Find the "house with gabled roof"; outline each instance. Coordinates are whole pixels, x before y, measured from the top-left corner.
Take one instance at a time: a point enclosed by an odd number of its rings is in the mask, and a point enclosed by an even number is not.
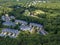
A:
[[[5,21],[5,17],[4,15],[0,18],[4,21]]]
[[[21,25],[25,25],[29,24],[25,21],[19,20],[15,20],[16,25],[18,23],[20,23]]]
[[[8,14],[6,14],[1,17],[2,20],[8,22],[6,21],[10,21],[10,16],[9,18]]]
[[[22,31],[28,31],[26,30],[31,31],[32,27],[31,27],[27,25],[28,26],[21,25],[20,28]]]
[[[20,32],[20,31],[13,29],[6,28],[2,29],[2,30],[0,34],[0,36],[8,36],[12,38],[16,38]]]
[[[1,23],[5,26],[15,26],[15,22],[8,21],[6,22]]]
[[[30,28],[31,26],[42,27],[40,28],[44,27],[40,24],[34,23],[30,23]]]
[[[11,20],[11,19],[15,19],[15,17],[14,16],[10,16],[7,14],[3,15],[1,18],[2,20],[7,22]]]

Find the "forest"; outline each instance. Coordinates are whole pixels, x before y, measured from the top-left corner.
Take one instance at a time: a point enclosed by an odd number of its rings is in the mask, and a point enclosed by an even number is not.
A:
[[[46,35],[45,36],[40,34],[34,33],[31,34],[31,33],[27,31],[23,32],[21,30],[21,32],[16,39],[14,38],[4,37],[0,37],[0,45],[60,45],[60,3],[41,3],[37,3],[33,5],[32,6],[32,3],[30,7],[29,4],[18,2],[11,2],[9,1],[5,3],[5,1],[2,1],[2,4],[0,4],[0,31],[2,27],[3,28],[1,17],[3,15],[7,13],[10,15],[14,15],[16,18],[17,19],[24,20],[28,22],[28,23],[32,22],[36,23],[41,24],[45,27],[43,28],[49,33]],[[45,12],[43,13],[39,12],[40,11]],[[32,14],[33,14],[33,16],[29,16]],[[37,11],[40,13],[36,13]],[[58,0],[58,1],[56,0],[58,2],[60,1]],[[51,1],[53,2],[53,0]],[[18,7],[20,8],[17,8]]]

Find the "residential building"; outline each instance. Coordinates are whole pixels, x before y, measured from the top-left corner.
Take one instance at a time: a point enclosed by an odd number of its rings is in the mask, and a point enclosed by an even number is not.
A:
[[[26,30],[31,31],[32,27],[21,25],[20,28],[22,31],[28,31]]]
[[[21,25],[25,25],[29,24],[25,21],[19,20],[15,20],[16,25],[18,23],[20,23]]]
[[[4,30],[3,28],[0,34],[0,36],[8,36],[12,38],[16,38],[20,32],[20,31],[13,29],[5,28]]]
[[[15,22],[8,21],[10,22],[3,22],[3,25],[6,26],[15,26]]]
[[[32,26],[41,28],[44,27],[40,24],[34,23],[30,23],[30,27],[34,27]]]

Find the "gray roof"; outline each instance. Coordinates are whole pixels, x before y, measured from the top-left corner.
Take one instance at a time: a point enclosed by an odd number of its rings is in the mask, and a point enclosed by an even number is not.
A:
[[[19,20],[15,20],[15,22],[22,23],[23,24],[27,24],[27,22],[25,21]]]
[[[9,32],[13,33],[18,34],[19,31],[14,29],[5,28],[1,30],[3,31],[1,32]]]
[[[3,25],[10,26],[15,26],[15,23],[14,22],[6,21],[8,22],[3,22]]]
[[[4,15],[0,18],[4,21],[5,21],[5,17]]]
[[[15,17],[14,16],[10,16],[11,19],[15,19]]]
[[[39,33],[43,35],[45,35],[49,33],[43,29],[38,31],[40,32]]]
[[[6,21],[10,21],[10,17],[9,16],[5,16]]]
[[[5,28],[1,30],[3,31],[1,32],[6,32],[10,33],[15,34],[14,36],[6,34],[7,35],[3,34],[0,34],[0,36],[8,36],[12,38],[16,38],[20,31],[13,29]]]
[[[10,17],[8,16],[4,16],[4,15],[1,17],[3,21],[10,21]]]
[[[40,24],[35,23],[31,23],[29,24],[35,26],[40,27],[44,27]]]
[[[21,24],[20,29],[24,31],[29,30],[29,32],[32,28],[28,26],[24,26],[22,25]]]
[[[6,36],[4,34],[0,34],[0,36]]]

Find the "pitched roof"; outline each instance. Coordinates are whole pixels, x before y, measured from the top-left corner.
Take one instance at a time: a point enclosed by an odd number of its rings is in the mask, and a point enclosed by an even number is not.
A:
[[[44,27],[40,24],[35,23],[31,23],[29,24],[35,26],[40,27]]]
[[[19,31],[14,29],[5,28],[1,30],[3,31],[1,32],[9,32],[13,33],[18,34]]]
[[[20,26],[20,29],[24,31],[29,30],[30,32],[31,28],[32,27],[26,26],[22,26],[24,25]]]
[[[13,22],[7,21],[9,22],[3,22],[3,25],[10,26],[15,26],[15,23]]]
[[[15,20],[15,22],[18,22],[23,24],[27,24],[27,22],[25,21],[19,20]]]
[[[6,28],[2,29],[2,31],[3,33],[0,34],[0,36],[8,36],[12,38],[16,38],[18,35],[20,31],[13,29]],[[5,33],[7,33],[8,31],[8,34],[3,34]],[[11,34],[12,34],[12,35],[11,36]]]

